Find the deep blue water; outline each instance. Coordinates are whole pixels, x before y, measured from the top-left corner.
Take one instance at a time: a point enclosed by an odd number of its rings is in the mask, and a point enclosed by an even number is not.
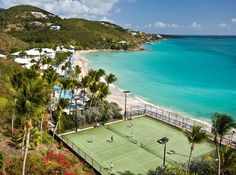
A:
[[[154,104],[162,106],[199,118],[209,119],[214,112],[220,112],[228,114],[232,116],[236,119],[236,37],[223,38],[205,37],[194,37],[192,38],[170,39],[144,46],[146,50],[142,52],[98,52],[86,54],[90,63],[89,66],[92,68],[102,68],[109,72],[116,74],[119,80],[116,85],[122,89],[128,89],[134,94],[141,97]]]

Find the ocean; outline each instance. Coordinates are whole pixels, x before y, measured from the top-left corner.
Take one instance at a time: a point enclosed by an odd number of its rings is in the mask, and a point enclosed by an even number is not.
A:
[[[130,90],[132,94],[137,96],[155,105],[161,106],[199,119],[210,120],[213,113],[218,112],[227,114],[236,119],[236,37],[206,37],[196,36],[198,37],[172,39],[168,39],[164,41],[156,42],[144,45],[145,51],[134,52],[132,51],[103,51],[88,53],[86,56],[89,62],[89,67],[95,69],[102,68],[108,73],[113,73],[119,78],[115,85],[122,89]]]

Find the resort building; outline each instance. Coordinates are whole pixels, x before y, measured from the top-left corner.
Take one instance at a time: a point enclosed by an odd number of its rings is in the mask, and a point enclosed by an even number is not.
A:
[[[55,25],[51,26],[50,25],[50,30],[52,30],[59,31],[61,28],[61,26]]]
[[[6,55],[2,54],[0,54],[0,59],[6,59],[8,57]]]
[[[39,18],[47,18],[47,15],[46,15],[41,12],[31,12],[34,17]]]
[[[41,54],[39,50],[40,49],[35,48],[33,49],[32,49],[25,51],[25,55],[24,58],[26,58],[39,59],[41,55],[44,55],[51,58],[55,58],[55,51],[52,49],[46,48],[42,48]],[[23,51],[18,51],[20,52],[16,52],[12,54],[11,55],[15,58],[19,58],[22,52]]]

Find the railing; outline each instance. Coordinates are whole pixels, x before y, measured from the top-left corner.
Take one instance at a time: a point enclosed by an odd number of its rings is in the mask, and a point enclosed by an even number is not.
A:
[[[160,108],[150,105],[146,104],[142,106],[137,106],[129,108],[126,113],[128,118],[136,116],[147,115],[151,117],[159,120],[169,124],[178,128],[186,130],[191,131],[193,126],[196,125],[201,126],[203,130],[209,133],[210,136],[211,130],[211,126],[210,126],[203,122],[199,121],[186,117],[184,117],[176,113]],[[233,141],[232,138],[224,137],[223,136],[222,144],[231,146],[231,147],[235,148],[236,146],[236,141]],[[213,138],[209,137],[209,139],[213,140]]]
[[[96,161],[93,158],[83,151],[76,145],[67,138],[63,136],[59,137],[61,140],[62,141],[71,149],[78,155],[83,159],[95,169],[97,169],[95,170],[103,175],[111,175],[111,174],[108,169],[107,169],[100,164]]]

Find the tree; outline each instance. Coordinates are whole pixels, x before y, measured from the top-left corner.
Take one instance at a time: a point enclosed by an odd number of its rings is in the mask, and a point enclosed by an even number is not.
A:
[[[113,74],[112,73],[110,74],[105,77],[105,80],[109,88],[109,85],[115,82],[116,80],[117,82],[117,77]]]
[[[80,73],[81,73],[81,69],[80,66],[76,65],[75,68],[75,76],[77,79]]]
[[[191,132],[186,132],[186,134],[185,134],[188,140],[191,145],[190,153],[188,163],[188,167],[190,166],[191,156],[192,158],[192,153],[195,147],[195,144],[199,144],[203,142],[206,138],[206,136],[205,132],[203,132],[201,127],[199,126],[194,126],[193,125],[192,130]]]
[[[220,175],[221,171],[221,161],[220,150],[222,142],[223,136],[233,127],[235,127],[235,124],[233,118],[225,114],[216,113],[213,115],[212,122],[212,134],[214,134],[214,140],[217,154],[218,162],[218,175]],[[218,140],[218,138],[219,136],[220,140]]]
[[[16,109],[18,114],[24,118],[24,138],[26,138],[24,149],[22,175],[25,175],[25,169],[28,152],[28,148],[30,140],[30,131],[32,126],[32,122],[34,115],[34,114],[38,109],[39,108],[43,106],[46,106],[49,100],[48,99],[48,94],[47,90],[47,86],[43,80],[39,78],[36,79],[27,81],[22,84],[22,87],[19,93],[19,97],[16,104]]]
[[[58,126],[59,125],[63,110],[64,109],[68,106],[69,102],[69,100],[65,99],[61,99],[58,101],[57,108],[57,115],[58,113],[56,125],[54,129],[53,134],[52,143],[54,140],[54,139]]]
[[[62,91],[63,89],[64,91],[64,97],[67,91],[70,87],[71,80],[63,78],[60,79],[59,80],[59,85],[61,88],[60,92],[59,99],[61,99]]]
[[[13,75],[10,79],[12,88],[13,88],[13,94],[12,94],[14,98],[14,106],[13,110],[14,108],[13,113],[11,119],[11,126],[12,136],[13,134],[14,125],[15,115],[15,109],[16,103],[18,96],[19,93],[18,93],[20,89],[22,84],[23,84],[24,78],[23,74],[22,72],[16,73],[15,71]]]
[[[24,51],[21,51],[19,54],[19,55],[21,58],[25,58],[27,55],[28,54]]]
[[[220,154],[221,156],[221,171],[222,175],[226,175],[224,174],[230,175],[234,175],[236,172],[236,150],[228,146],[224,146],[221,150]]]

